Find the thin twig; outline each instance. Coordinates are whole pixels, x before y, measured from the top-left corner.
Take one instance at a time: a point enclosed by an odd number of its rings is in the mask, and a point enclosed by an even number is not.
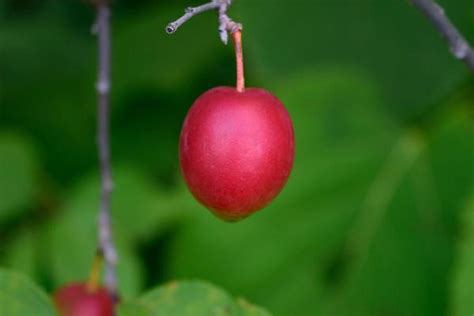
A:
[[[185,9],[185,14],[175,21],[168,24],[165,31],[169,34],[174,33],[181,26],[193,17],[207,11],[214,10],[218,10],[219,20],[219,29],[220,37],[223,43],[227,45],[228,39],[228,33],[233,33],[242,30],[242,25],[233,21],[227,14],[228,8],[232,4],[232,0],[213,0],[205,4],[197,7],[189,7]]]
[[[216,0],[211,2],[207,3],[197,7],[189,7],[185,9],[185,14],[177,20],[168,24],[166,28],[166,32],[169,34],[175,33],[177,29],[193,17],[207,11],[212,10],[219,8],[219,4]]]
[[[110,17],[111,13],[109,5],[105,2],[97,4],[97,20],[93,29],[96,31],[98,40],[98,81],[96,86],[98,99],[97,141],[99,154],[101,177],[101,192],[100,207],[98,223],[99,250],[103,253],[105,261],[105,284],[109,292],[114,298],[118,298],[116,272],[117,254],[113,240],[111,225],[110,198],[113,186],[111,172],[109,130],[109,103],[110,81],[110,61],[111,57],[110,28]]]
[[[449,19],[446,15],[443,8],[433,0],[410,0],[414,6],[418,8],[430,21],[434,26],[442,35],[449,45],[452,53],[456,58],[462,61],[474,72],[474,50],[469,44],[460,32]]]

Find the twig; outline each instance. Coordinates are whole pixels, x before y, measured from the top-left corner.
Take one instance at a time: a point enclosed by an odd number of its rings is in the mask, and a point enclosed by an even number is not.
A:
[[[212,10],[219,8],[219,4],[215,1],[213,1],[197,7],[189,7],[185,9],[185,14],[177,20],[168,24],[166,28],[166,32],[169,34],[175,33],[178,28],[189,20],[193,17],[207,11]]]
[[[228,8],[232,4],[232,0],[213,0],[208,3],[197,7],[189,7],[185,9],[185,14],[175,21],[168,24],[165,31],[169,34],[176,32],[176,30],[193,17],[207,11],[214,10],[218,10],[219,20],[219,27],[220,37],[223,43],[227,45],[228,39],[228,33],[234,33],[238,31],[242,30],[242,25],[233,21],[227,14]]]
[[[449,44],[451,52],[456,58],[462,61],[474,72],[474,51],[467,41],[446,15],[443,8],[433,0],[410,0],[414,6],[418,8],[430,21],[434,26],[442,35]]]
[[[98,222],[99,252],[103,253],[105,261],[105,284],[109,292],[115,299],[118,297],[116,272],[117,256],[112,234],[110,208],[110,197],[113,187],[111,172],[109,130],[109,106],[111,46],[110,41],[110,8],[106,1],[97,4],[97,20],[93,30],[96,32],[98,40],[98,80],[96,88],[98,100],[97,141],[99,155],[101,175],[101,193],[99,217]]]

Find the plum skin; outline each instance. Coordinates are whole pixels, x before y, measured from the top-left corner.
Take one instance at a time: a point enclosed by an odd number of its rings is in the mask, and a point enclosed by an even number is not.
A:
[[[114,303],[112,298],[104,288],[99,288],[93,291],[88,290],[86,283],[73,283],[64,287],[63,287],[56,291],[53,297],[57,309],[60,316],[114,316]]]
[[[283,188],[289,177],[293,165],[295,146],[293,126],[290,116],[282,103],[268,91],[256,88],[248,88],[242,92],[230,87],[216,87],[204,93],[194,102],[187,115],[181,132],[179,149],[181,170],[188,188],[197,200],[219,217],[228,221],[237,221],[261,209],[270,203]]]

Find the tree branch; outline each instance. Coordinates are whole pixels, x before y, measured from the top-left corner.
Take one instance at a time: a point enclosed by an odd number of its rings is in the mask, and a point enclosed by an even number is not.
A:
[[[443,8],[433,0],[410,0],[413,5],[418,8],[418,10],[422,12],[442,35],[449,45],[452,53],[456,58],[462,61],[474,72],[474,51],[467,41],[446,15]]]
[[[196,7],[189,7],[185,9],[185,14],[175,21],[168,24],[165,31],[169,34],[176,32],[176,30],[193,17],[207,11],[214,10],[218,10],[219,20],[219,27],[220,37],[223,43],[227,45],[228,39],[228,33],[233,33],[242,30],[242,25],[233,21],[227,14],[228,9],[232,3],[232,0],[212,0],[212,1],[203,5]]]
[[[189,7],[185,9],[185,14],[181,17],[175,21],[168,24],[166,28],[166,32],[169,34],[175,33],[177,29],[193,17],[207,11],[216,9],[220,6],[218,5],[217,1],[213,1],[197,7]]]
[[[116,272],[117,256],[112,234],[110,208],[110,197],[113,187],[111,172],[109,130],[109,106],[111,46],[110,41],[110,8],[106,1],[97,4],[97,20],[93,29],[97,35],[98,51],[98,79],[96,87],[98,100],[97,141],[101,174],[101,194],[98,224],[99,252],[103,254],[105,263],[105,284],[110,294],[116,299],[118,297]]]

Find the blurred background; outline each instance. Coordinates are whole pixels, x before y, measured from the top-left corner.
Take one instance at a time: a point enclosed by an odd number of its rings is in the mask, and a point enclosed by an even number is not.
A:
[[[120,287],[125,300],[166,281],[177,279],[206,279],[281,316],[339,315],[364,316],[440,315],[469,316],[474,315],[474,77],[461,62],[455,61],[441,37],[408,1],[236,0],[229,14],[244,25],[244,50],[248,85],[268,88],[284,102],[294,120],[297,143],[297,154],[293,173],[284,191],[270,207],[237,224],[222,223],[194,201],[180,178],[177,150],[180,128],[188,107],[202,92],[217,85],[235,85],[234,49],[219,42],[216,15],[209,12],[190,21],[172,37],[164,33],[166,24],[181,15],[185,6],[198,5],[203,1],[114,0],[113,25],[112,153],[115,188],[113,195],[113,222],[120,254]],[[47,0],[0,0],[0,265],[27,273],[49,292],[64,283],[88,277],[96,240],[95,224],[99,187],[95,141],[96,108],[95,91],[96,45],[90,31],[95,12],[81,1]],[[470,0],[439,0],[451,18],[469,40],[474,44],[474,2]]]

